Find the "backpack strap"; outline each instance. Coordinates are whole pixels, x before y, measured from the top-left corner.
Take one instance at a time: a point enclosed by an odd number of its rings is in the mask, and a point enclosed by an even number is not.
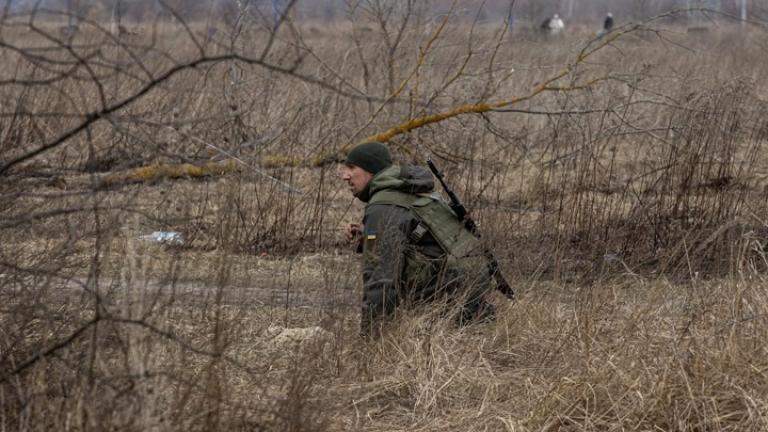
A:
[[[384,190],[375,193],[366,205],[382,204],[389,205],[393,205],[409,209],[411,209],[414,201],[418,199],[418,196],[398,191],[390,190]]]
[[[409,241],[413,244],[418,243],[430,230],[429,226],[414,209],[429,204],[434,198],[429,195],[417,194],[410,194],[398,191],[386,190],[382,190],[373,195],[367,205],[383,204],[388,205],[393,205],[407,209],[416,215],[418,222],[417,226],[408,234]],[[444,253],[446,251],[440,242],[439,244]]]

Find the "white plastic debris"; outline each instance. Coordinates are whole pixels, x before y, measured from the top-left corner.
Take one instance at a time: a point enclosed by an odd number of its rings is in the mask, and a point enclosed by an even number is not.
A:
[[[183,238],[181,234],[177,232],[171,231],[156,231],[150,234],[141,236],[139,238],[146,241],[151,241],[163,243],[174,244],[183,244]]]

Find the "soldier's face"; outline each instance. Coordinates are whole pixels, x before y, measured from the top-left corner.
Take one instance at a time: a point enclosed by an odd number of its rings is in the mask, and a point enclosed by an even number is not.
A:
[[[341,169],[341,179],[347,183],[352,194],[356,196],[363,191],[373,175],[369,172],[355,165],[344,164]]]

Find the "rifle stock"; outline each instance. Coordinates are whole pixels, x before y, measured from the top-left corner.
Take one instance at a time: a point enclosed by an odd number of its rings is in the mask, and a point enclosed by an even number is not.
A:
[[[449,205],[456,215],[459,220],[462,221],[466,229],[472,233],[475,237],[482,240],[482,238],[476,223],[471,217],[465,206],[458,197],[445,182],[443,175],[431,159],[427,159],[427,163],[430,169],[442,186],[451,201]],[[496,283],[496,289],[510,299],[514,299],[514,292],[510,285],[502,274],[498,261],[494,253],[486,243],[482,241],[483,249],[483,253],[486,259],[488,271]]]

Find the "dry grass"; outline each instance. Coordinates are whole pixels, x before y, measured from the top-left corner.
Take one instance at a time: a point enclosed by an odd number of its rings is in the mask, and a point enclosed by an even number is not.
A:
[[[99,343],[96,359],[88,366],[92,338],[84,336],[33,369],[15,377],[3,390],[6,423],[36,429],[67,425],[75,429],[123,427],[140,430],[241,429],[494,430],[763,430],[766,425],[766,316],[765,278],[734,282],[694,282],[680,286],[662,282],[628,282],[586,286],[576,290],[549,283],[535,283],[523,292],[519,303],[503,307],[500,321],[460,331],[427,315],[405,315],[380,343],[365,345],[355,338],[356,318],[353,290],[343,293],[347,303],[326,302],[333,294],[333,284],[323,284],[316,296],[324,301],[304,305],[298,300],[264,299],[244,288],[171,284],[161,288],[131,280],[110,297],[109,312],[122,321],[105,320],[94,333]],[[285,316],[294,328],[320,324],[335,334],[328,346],[271,347],[265,329]],[[53,321],[77,322],[83,306],[51,298],[45,304],[58,306],[55,314],[7,327],[35,341],[56,330]],[[313,275],[312,263],[294,263],[296,275]],[[296,283],[295,290],[312,293],[314,279]],[[125,319],[151,316],[144,324],[127,325]],[[275,270],[272,282],[279,283],[286,276]]]
[[[767,34],[726,25],[703,36],[663,27],[662,37],[636,31],[576,66],[560,85],[577,85],[595,78],[611,78],[584,90],[546,92],[512,110],[462,116],[416,130],[391,142],[398,159],[408,163],[435,156],[481,222],[520,298],[512,305],[499,297],[499,321],[458,330],[427,309],[403,313],[375,344],[358,339],[359,277],[355,255],[342,243],[339,227],[356,220],[362,208],[336,181],[335,165],[268,167],[261,160],[313,160],[418,115],[444,111],[459,104],[521,96],[571,61],[592,34],[579,29],[567,39],[498,34],[498,28],[477,27],[469,45],[465,24],[450,24],[418,68],[419,50],[435,34],[435,22],[412,22],[393,52],[378,29],[284,29],[266,58],[279,71],[243,61],[206,62],[157,84],[146,94],[65,142],[7,171],[0,182],[0,430],[466,430],[555,431],[759,431],[768,429],[768,96],[761,57]],[[2,45],[4,62],[0,65],[0,162],[4,163],[58,137],[100,109],[100,86],[108,106],[130,96],[165,70],[200,55],[183,29],[159,29],[153,44],[148,29],[121,48],[93,27],[76,37],[78,53],[122,53],[142,60],[116,64],[115,57],[88,57],[98,78],[89,75],[84,66],[45,85],[20,85],[19,79],[44,79],[69,66],[38,63]],[[199,178],[131,178],[104,189],[103,178],[129,168],[186,163],[201,167],[237,156],[239,170]],[[222,30],[218,44],[206,42],[206,56],[232,53],[226,30],[241,56],[258,56],[269,33],[255,28]],[[279,344],[270,326],[321,327],[332,336],[298,344]],[[3,22],[2,41],[22,46],[47,43],[26,26]],[[184,245],[158,245],[138,239],[157,229],[179,231]],[[47,58],[72,61],[73,55],[52,49]],[[406,79],[400,96],[384,104],[395,88]]]

